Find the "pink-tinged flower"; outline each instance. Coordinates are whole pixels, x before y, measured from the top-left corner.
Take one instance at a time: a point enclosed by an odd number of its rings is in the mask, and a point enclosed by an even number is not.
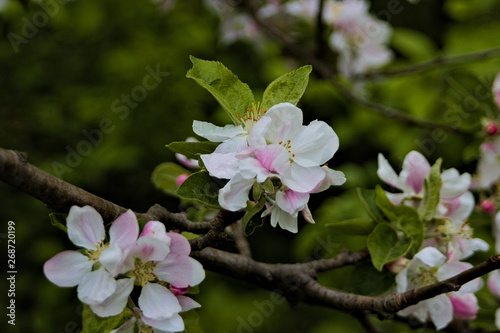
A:
[[[464,294],[450,294],[449,296],[453,306],[454,317],[461,320],[470,320],[475,319],[477,313],[479,309],[477,297],[472,293],[466,293]]]
[[[491,187],[493,183],[497,182],[500,176],[500,136],[493,140],[484,142],[480,147],[480,156],[477,168],[477,176],[474,182],[474,188],[487,189]]]
[[[498,134],[499,133],[499,129],[498,124],[497,124],[493,122],[489,122],[484,126],[484,130],[487,136],[494,136]]]
[[[498,270],[494,270],[496,271],[491,272],[489,276],[487,281],[487,285],[490,291],[495,295],[500,297],[500,271]]]
[[[495,249],[497,253],[500,252],[500,210],[495,216],[494,222],[493,225],[493,234],[496,241],[496,245]]]
[[[377,173],[382,180],[388,184],[402,191],[404,193],[387,193],[388,196],[392,203],[397,205],[403,202],[409,205],[414,205],[413,198],[418,201],[424,197],[424,186],[425,180],[429,178],[431,167],[429,163],[423,155],[415,151],[411,151],[404,159],[402,170],[398,176],[382,154],[378,154],[378,168]],[[468,190],[471,182],[471,176],[467,173],[460,174],[455,168],[445,170],[441,173],[442,185],[440,192],[440,201],[435,213],[435,217],[444,217],[456,223],[460,226],[464,220],[470,215],[474,206],[474,199],[472,195]]]
[[[319,10],[318,2],[315,0],[294,0],[296,1],[291,1],[284,4],[282,11],[290,15],[303,19],[307,22],[312,23],[317,19],[318,8]]]
[[[85,254],[75,251],[65,251],[56,255],[45,263],[44,272],[47,278],[56,285],[64,287],[78,286],[78,296],[81,301],[91,306],[102,303],[118,289],[122,287],[114,278],[117,274],[126,252],[134,243],[138,236],[139,228],[135,215],[129,210],[115,220],[110,229],[110,241],[106,244],[104,224],[102,218],[96,210],[89,206],[82,207],[72,206],[67,218],[68,236],[73,243],[86,249]]]
[[[500,108],[500,72],[499,72],[494,80],[492,89],[493,91],[494,99],[498,107]]]
[[[182,319],[178,313],[182,311],[182,307],[179,301],[179,297],[172,292],[170,287],[177,291],[200,283],[204,279],[205,274],[201,264],[189,256],[191,249],[188,240],[179,234],[172,232],[167,233],[163,224],[157,221],[150,221],[145,226],[140,236],[130,250],[119,272],[128,277],[120,280],[125,285],[129,286],[134,284],[142,287],[138,302],[141,313],[141,320],[147,325],[168,331],[181,331],[185,328]],[[106,301],[111,307],[115,304],[117,299],[127,298],[132,288],[123,288],[123,290],[112,295]],[[107,303],[103,306],[91,307],[96,314],[102,316],[110,312]]]
[[[339,70],[347,77],[365,72],[369,69],[382,66],[391,61],[393,56],[391,51],[385,46],[389,42],[391,31],[390,25],[370,14],[368,4],[362,0],[345,0],[343,1],[330,1],[325,4],[325,23],[334,25],[334,31],[329,39],[330,46],[339,53],[338,66]]]
[[[401,293],[411,289],[426,286],[452,277],[472,267],[470,263],[456,262],[447,262],[447,258],[434,247],[426,247],[418,252],[406,267],[401,270],[396,276],[397,292]],[[470,297],[465,295],[478,291],[482,286],[482,280],[478,278],[466,284],[457,292],[446,294],[442,294],[409,307],[398,312],[401,316],[412,316],[424,324],[430,316],[430,318],[438,330],[447,326],[453,318],[455,310],[459,316],[472,313],[473,308],[459,308],[459,302],[458,298],[466,299]],[[455,300],[456,304],[456,311],[451,296],[458,296]]]
[[[143,316],[143,312],[138,308],[131,308],[133,316],[120,327],[110,332],[113,333],[134,333],[136,328],[140,332],[150,332],[165,333],[176,332],[184,330],[184,325],[181,318],[176,316],[176,321],[168,320],[154,320]],[[180,313],[196,308],[202,306],[188,297],[177,295],[177,300],[181,307]]]

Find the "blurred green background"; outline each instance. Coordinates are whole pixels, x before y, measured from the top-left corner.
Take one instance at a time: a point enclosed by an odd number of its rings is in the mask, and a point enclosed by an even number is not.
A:
[[[27,152],[31,163],[54,175],[125,207],[142,212],[156,202],[173,211],[185,209],[176,199],[166,196],[152,185],[150,178],[155,166],[166,161],[175,161],[174,155],[164,145],[193,135],[191,125],[194,119],[225,125],[229,120],[212,97],[184,75],[191,66],[189,55],[223,62],[259,95],[274,78],[304,64],[290,58],[279,46],[269,42],[222,44],[219,37],[219,18],[200,1],[178,1],[174,8],[164,12],[159,5],[146,1],[64,1],[20,2],[8,0],[0,13],[0,97],[0,147]],[[381,151],[397,167],[409,150],[418,149],[432,162],[440,156],[444,158],[444,168],[455,167],[462,172],[474,172],[481,136],[474,134],[465,135],[415,127],[382,117],[344,100],[329,83],[320,80],[313,74],[308,88],[300,104],[307,122],[318,118],[329,123],[340,137],[340,148],[329,166],[344,171],[348,180],[344,186],[313,196],[310,205],[318,224],[307,226],[300,220],[301,231],[296,235],[265,226],[248,238],[256,259],[268,262],[292,262],[333,255],[346,245],[356,250],[364,240],[336,235],[324,227],[326,223],[359,216],[360,205],[353,190],[357,187],[372,187],[379,182],[376,175],[376,156]],[[40,202],[0,182],[0,237],[2,253],[6,253],[7,221],[16,223],[16,326],[12,327],[2,318],[0,330],[10,332],[78,332],[81,325],[81,307],[77,301],[75,288],[58,288],[44,278],[42,264],[59,251],[74,248],[64,233],[50,225],[49,210]],[[392,66],[413,64],[441,55],[459,54],[498,46],[500,31],[500,3],[495,0],[422,0],[416,5],[397,0],[399,13],[386,16],[387,1],[372,1],[372,12],[388,20],[395,28],[391,45],[397,56]],[[498,112],[488,94],[495,74],[500,70],[500,58],[464,65],[438,68],[425,73],[398,77],[354,86],[356,91],[377,102],[401,109],[411,114],[471,130],[480,130],[479,120],[485,116],[496,117]],[[300,304],[273,302],[272,312],[261,307],[274,299],[270,292],[211,272],[200,287],[201,293],[193,297],[204,306],[197,311],[204,332],[364,332],[354,317],[334,310]],[[353,267],[331,272],[319,277],[326,285],[343,288]],[[486,294],[480,298],[485,307],[480,313],[481,325],[492,329],[495,300]],[[471,221],[478,235],[491,242],[489,217],[477,213]],[[386,333],[410,331],[409,325],[376,321]],[[154,89],[140,89],[151,71],[162,72]],[[486,258],[493,251],[473,257],[472,263]],[[39,12],[51,13],[45,24]],[[133,93],[140,99],[135,102],[125,96]],[[230,6],[225,9],[236,16],[237,10]],[[85,156],[74,157],[79,148]],[[1,290],[3,300],[7,300],[6,290]]]

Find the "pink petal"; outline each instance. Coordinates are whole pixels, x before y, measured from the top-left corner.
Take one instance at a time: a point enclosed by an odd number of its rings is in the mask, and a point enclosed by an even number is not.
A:
[[[500,109],[500,73],[498,73],[493,83],[493,87],[492,88],[495,101],[495,102]]]
[[[203,163],[211,176],[222,179],[229,179],[233,178],[237,171],[238,161],[236,157],[236,153],[232,153],[222,154],[213,152],[215,153],[200,155]]]
[[[144,317],[160,320],[169,318],[175,313],[179,313],[182,309],[175,295],[166,288],[156,283],[147,283],[142,289],[138,302],[139,306],[143,313]]]
[[[139,232],[139,228],[136,216],[131,210],[127,210],[127,211],[118,217],[112,224],[109,231],[110,237],[110,243],[113,245],[117,245],[123,250],[127,247],[135,243],[137,239]]]
[[[124,309],[127,303],[129,296],[133,289],[134,285],[134,279],[128,278],[117,280],[116,284],[116,288],[115,292],[104,301],[102,303],[93,305],[91,303],[90,307],[94,313],[101,317],[107,317],[117,315],[121,313]]]
[[[104,224],[101,216],[95,209],[90,206],[79,207],[77,206],[72,206],[69,212],[67,219],[68,235],[70,239],[74,244],[91,250],[95,250],[97,245],[105,239],[105,233]]]
[[[72,287],[77,285],[81,282],[82,276],[86,273],[91,271],[94,262],[92,261],[86,256],[76,251],[64,251],[54,256],[45,263],[43,269],[45,275],[49,281],[61,287]]]
[[[487,285],[489,289],[494,295],[499,296],[500,296],[500,271],[496,270],[491,273],[490,274],[487,281]]]
[[[193,258],[186,256],[172,255],[168,255],[166,259],[158,263],[155,269],[155,273],[161,281],[169,282],[178,288],[180,288],[197,285],[205,278],[205,273],[201,264]]]
[[[403,165],[403,169],[400,175],[401,179],[405,180],[406,185],[410,186],[416,194],[420,193],[422,191],[424,184],[424,179],[428,177],[431,168],[428,162],[425,157],[421,154],[415,151],[411,151],[405,158]]]
[[[168,232],[167,234],[170,238],[171,239],[170,248],[170,254],[176,255],[187,256],[191,253],[191,248],[189,242],[185,237],[178,233],[174,232]]]
[[[153,237],[147,236],[140,237],[137,241],[133,251],[134,255],[138,258],[144,263],[150,261],[160,261],[164,259],[168,255],[169,251],[169,244],[159,239]]]
[[[471,293],[461,294],[452,293],[449,295],[453,308],[454,317],[458,319],[465,320],[470,320],[475,319],[477,313],[479,309],[477,298]]]
[[[271,144],[254,150],[255,155],[257,159],[262,165],[263,167],[272,172],[276,172],[283,168],[278,165],[288,164],[290,163],[288,154],[286,150],[283,146],[276,144]]]
[[[82,280],[77,289],[79,298],[83,303],[90,304],[97,304],[101,303],[114,293],[116,289],[116,280],[106,271],[104,267],[98,268],[98,270],[86,273],[82,278]]]
[[[302,193],[296,192],[292,190],[288,190],[286,191],[280,191],[276,193],[276,202],[279,207],[288,213],[292,215],[296,216],[297,212],[303,209],[306,205],[309,199],[309,193]]]
[[[166,243],[170,245],[171,244],[171,240],[169,236],[167,234],[166,229],[164,224],[158,221],[149,221],[144,227],[140,237],[151,237],[159,239]]]

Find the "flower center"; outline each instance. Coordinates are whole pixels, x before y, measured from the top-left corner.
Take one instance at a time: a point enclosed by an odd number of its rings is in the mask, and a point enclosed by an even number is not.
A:
[[[154,281],[158,279],[157,275],[154,272],[155,266],[156,268],[156,263],[149,261],[145,263],[143,263],[139,258],[135,258],[135,269],[133,273],[136,279],[135,283],[143,287],[145,285],[149,282]]]
[[[104,243],[104,242],[103,238],[96,246],[96,250],[85,250],[85,254],[89,257],[88,261],[98,261],[102,252],[109,247],[110,243]]]
[[[260,102],[256,103],[258,104],[252,103],[252,108],[248,108],[243,116],[239,115],[238,116],[239,118],[243,120],[245,128],[248,134],[251,130],[256,122],[263,116],[264,116],[267,111],[268,110],[263,110],[258,106],[260,106]]]
[[[412,280],[416,285],[421,286],[425,286],[430,285],[436,282],[438,282],[438,279],[436,275],[437,269],[438,268],[435,268],[419,267],[420,274],[419,272]]]
[[[279,141],[278,144],[283,146],[287,151],[289,156],[289,160],[291,164],[292,162],[293,164],[295,155],[292,151],[291,148],[292,148],[291,144],[291,140],[288,140],[284,141]]]

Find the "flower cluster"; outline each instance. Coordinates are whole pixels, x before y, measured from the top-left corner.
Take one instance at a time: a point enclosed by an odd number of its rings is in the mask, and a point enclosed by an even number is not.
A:
[[[297,220],[298,212],[302,211],[308,221],[313,222],[307,206],[310,194],[322,191],[333,185],[341,185],[346,181],[342,172],[333,170],[324,165],[335,153],[339,145],[338,137],[330,126],[324,122],[316,120],[304,127],[302,110],[289,103],[280,103],[263,112],[255,105],[242,119],[244,125],[219,127],[212,124],[196,121],[192,124],[195,133],[211,141],[221,143],[213,153],[200,156],[204,165],[212,177],[230,180],[219,192],[219,204],[227,210],[236,211],[247,207],[250,190],[256,188],[266,202],[267,208],[262,215],[271,214],[271,224],[292,232],[298,232]],[[253,197],[253,201],[257,201],[261,198]]]
[[[439,201],[431,219],[425,222],[426,238],[420,251],[409,261],[405,261],[404,267],[397,275],[396,279],[398,293],[417,287],[428,285],[455,275],[471,267],[471,265],[460,261],[469,257],[476,251],[486,251],[489,247],[485,241],[473,237],[473,229],[467,224],[467,219],[474,207],[474,198],[468,190],[471,182],[471,176],[467,173],[461,174],[455,169],[447,169],[440,174],[442,184],[439,194]],[[379,163],[378,174],[381,179],[393,187],[402,191],[401,193],[387,193],[390,200],[396,205],[403,204],[413,207],[418,211],[427,194],[425,183],[430,181],[431,167],[425,157],[416,151],[412,151],[404,159],[402,170],[398,176],[381,153],[379,157]],[[473,319],[478,310],[477,300],[473,293],[481,288],[481,280],[475,280],[465,285],[459,292],[440,295],[398,312],[404,316],[412,315],[422,322],[426,322],[428,315],[438,329],[447,326],[453,317],[461,319]]]
[[[141,288],[137,307],[131,307],[133,317],[114,332],[128,332],[128,328],[136,326],[160,332],[176,332],[184,330],[184,323],[179,313],[201,306],[184,294],[189,288],[200,283],[204,278],[205,274],[201,264],[189,256],[191,249],[188,241],[180,234],[166,231],[164,225],[156,220],[148,222],[139,236],[139,223],[130,209],[115,220],[109,229],[109,242],[105,242],[105,232],[103,220],[97,211],[89,206],[82,207],[72,206],[67,219],[68,236],[73,243],[85,249],[84,253],[77,251],[65,251],[56,255],[45,263],[44,272],[47,278],[56,285],[63,287],[72,287],[77,286],[78,298],[90,307],[95,314],[101,317],[107,317],[121,314],[127,305],[129,296],[135,285]]]

